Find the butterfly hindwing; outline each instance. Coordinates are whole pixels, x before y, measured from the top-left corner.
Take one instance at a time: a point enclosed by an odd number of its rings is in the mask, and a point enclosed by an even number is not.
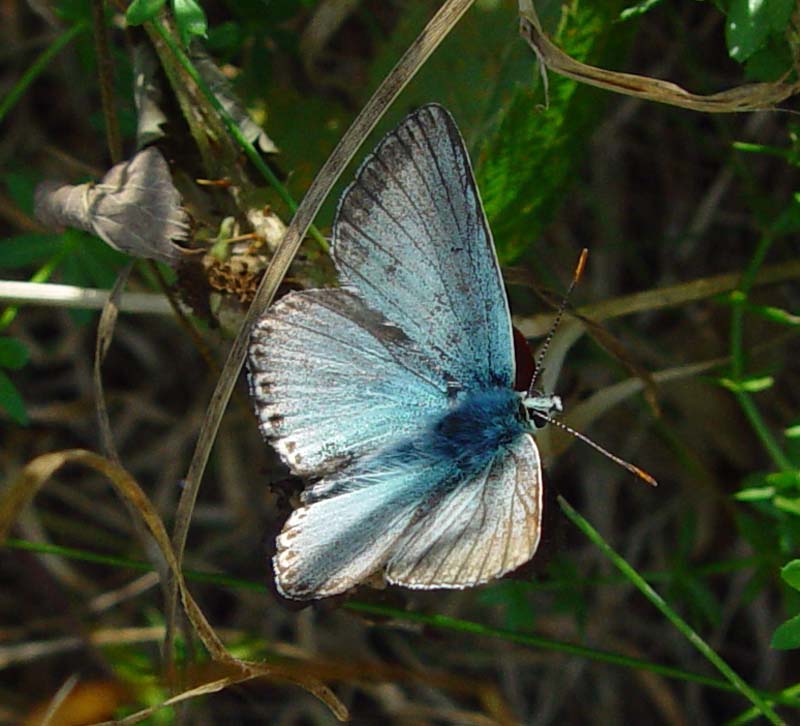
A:
[[[434,356],[462,386],[512,386],[514,378],[513,345],[509,309],[490,232],[483,210],[464,143],[450,114],[439,105],[426,105],[407,117],[394,132],[389,133],[363,164],[356,178],[343,195],[334,224],[333,255],[342,282],[354,287],[367,305],[394,322],[424,350]]]
[[[542,507],[542,480],[539,453],[531,435],[523,433],[510,444],[499,449],[493,460],[481,471],[459,482],[457,486],[446,493],[398,538],[386,569],[386,578],[392,583],[414,588],[462,588],[486,582],[514,570],[532,557],[539,543]]]
[[[482,583],[507,573],[529,560],[539,542],[542,493],[539,456],[532,438],[525,433],[497,452],[491,461],[479,473],[465,474],[453,460],[413,458],[406,459],[384,454],[357,463],[321,482],[321,497],[312,488],[306,504],[292,514],[278,539],[278,551],[274,559],[276,581],[282,594],[297,599],[325,597],[343,592],[384,568],[388,581],[414,588],[460,588]]]
[[[400,462],[378,456],[368,461],[358,461],[314,485],[304,495],[305,504],[293,512],[277,540],[277,553],[273,560],[277,587],[284,596],[295,599],[309,599],[332,596],[350,589],[383,568],[399,537],[405,532],[425,494],[440,482],[455,475],[452,464],[444,460],[435,464],[419,459]]]
[[[436,362],[422,354],[403,332],[366,307],[353,292],[342,288],[293,292],[276,303],[254,328],[248,358],[250,386],[263,436],[271,441],[293,472],[300,475],[320,475],[419,429],[421,420],[447,407],[447,380]]]

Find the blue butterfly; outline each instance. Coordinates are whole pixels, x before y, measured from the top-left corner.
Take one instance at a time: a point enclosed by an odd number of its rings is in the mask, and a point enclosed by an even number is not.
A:
[[[492,239],[462,137],[447,109],[431,104],[412,112],[367,158],[340,200],[333,228],[332,254],[342,287],[289,293],[273,306],[254,327],[248,361],[250,388],[261,430],[294,474],[314,479],[280,533],[273,562],[278,590],[288,598],[305,600],[333,596],[380,572],[388,582],[411,588],[462,588],[484,583],[514,570],[534,556],[541,536],[542,472],[531,417],[562,409],[557,396],[531,396],[515,391],[514,343],[508,303]]]

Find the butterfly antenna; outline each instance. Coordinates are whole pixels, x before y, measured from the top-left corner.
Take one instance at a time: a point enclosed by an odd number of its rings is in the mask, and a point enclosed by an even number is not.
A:
[[[535,409],[531,414],[565,431],[593,448],[611,460],[624,468],[648,484],[654,487],[658,485],[657,480],[644,470],[617,456],[598,444],[588,437],[560,421],[553,418]]]
[[[573,290],[583,273],[588,255],[588,249],[584,248],[581,252],[579,259],[574,272],[572,280],[560,304],[553,322],[547,335],[539,351],[536,361],[534,371],[528,391],[528,397],[533,394],[536,382],[543,368],[543,362],[548,349],[565,311],[571,294]]]

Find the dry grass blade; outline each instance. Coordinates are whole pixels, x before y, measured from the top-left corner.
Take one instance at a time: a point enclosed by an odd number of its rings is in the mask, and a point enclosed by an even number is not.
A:
[[[296,683],[323,701],[340,720],[347,718],[347,709],[325,685],[313,679],[291,672],[284,673],[280,666],[270,666],[238,660],[228,652],[189,591],[161,519],[145,493],[127,471],[106,458],[87,450],[73,449],[42,455],[28,463],[17,478],[3,493],[0,503],[0,544],[7,538],[12,526],[23,509],[58,470],[67,464],[77,464],[91,468],[108,478],[121,498],[139,513],[161,551],[174,577],[185,612],[196,633],[214,660],[236,669],[237,675],[227,677],[237,682],[263,676]]]
[[[784,82],[789,73],[776,82],[746,84],[735,88],[709,95],[694,94],[673,83],[640,75],[609,71],[577,61],[560,50],[544,33],[531,0],[519,0],[520,34],[530,45],[543,67],[583,83],[622,94],[697,111],[712,113],[728,113],[769,109],[800,92],[800,81]]]
[[[115,463],[122,465],[114,441],[102,381],[102,365],[112,341],[115,326],[119,311],[119,302],[133,266],[132,262],[127,264],[119,274],[103,308],[98,325],[93,370],[93,382],[96,410],[101,441],[102,449],[106,457]]]
[[[53,722],[53,720],[63,704],[72,692],[78,683],[78,676],[74,673],[66,680],[53,697],[48,705],[47,709],[40,722],[41,726],[50,726]]]
[[[178,694],[155,706],[149,707],[122,719],[98,723],[93,726],[127,726],[138,723],[148,718],[163,708],[173,706],[200,696],[216,693],[234,685],[238,685],[255,679],[265,675],[257,667],[243,671],[239,671],[234,674],[212,680],[190,688]],[[341,708],[336,708],[327,700],[329,697],[335,699],[328,689],[323,686],[325,693],[312,689],[308,689],[329,706],[340,721],[344,721],[349,718],[349,714],[342,704],[338,704]],[[287,677],[282,680],[291,680]]]
[[[634,313],[673,307],[704,299],[736,289],[741,277],[741,273],[728,273],[699,279],[684,283],[614,298],[578,308],[576,313],[597,322]],[[754,280],[756,286],[792,280],[800,278],[800,260],[794,259],[778,264],[763,267]],[[523,335],[530,338],[544,336],[553,325],[554,313],[548,313],[524,318],[515,318],[514,323]]]
[[[148,718],[163,708],[175,705],[197,697],[218,692],[230,686],[245,682],[257,677],[257,674],[244,674],[237,676],[230,676],[214,680],[186,690],[155,706],[149,707],[121,719],[98,723],[93,726],[127,726],[138,723]]]

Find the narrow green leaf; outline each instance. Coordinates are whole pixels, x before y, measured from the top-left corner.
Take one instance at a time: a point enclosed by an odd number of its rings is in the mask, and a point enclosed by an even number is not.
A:
[[[795,559],[786,564],[781,570],[781,576],[786,583],[791,587],[797,590],[800,590],[800,559]]]
[[[60,250],[62,243],[61,237],[57,235],[28,234],[6,238],[0,241],[0,268],[9,269],[16,269],[43,262]]]
[[[128,25],[133,26],[139,25],[147,21],[152,20],[165,4],[166,0],[133,0],[126,12],[126,21]]]
[[[207,21],[205,13],[201,6],[194,0],[173,0],[173,8],[177,25],[183,43],[188,46],[192,36],[198,36],[205,37],[207,30]]]
[[[636,4],[623,9],[620,13],[619,19],[623,21],[640,16],[646,13],[661,2],[663,0],[643,0]]]
[[[0,373],[0,408],[4,409],[13,420],[20,425],[27,425],[29,421],[24,402],[19,392],[12,382],[1,370]]]
[[[753,393],[760,392],[769,388],[774,384],[774,380],[772,376],[754,376],[735,381],[729,378],[722,378],[718,379],[719,384],[733,392],[740,392]]]
[[[769,145],[740,141],[736,141],[731,144],[733,149],[746,153],[760,154],[777,157],[788,161],[791,159],[792,153],[791,149]]]
[[[800,438],[800,424],[796,424],[785,429],[783,434],[788,438]]]
[[[29,361],[29,353],[25,345],[15,338],[7,337],[2,337],[0,340],[0,367],[16,370],[24,366]]]
[[[784,650],[800,648],[800,615],[797,615],[780,625],[773,634],[770,644],[772,648]]]
[[[756,488],[750,488],[739,491],[734,496],[735,499],[741,501],[758,501],[770,499],[775,495],[776,491],[774,487],[758,487]]]
[[[800,471],[796,470],[786,470],[788,471],[773,472],[768,474],[765,478],[767,484],[777,489],[800,488]]]
[[[610,546],[602,537],[562,496],[558,496],[557,500],[566,517],[581,530],[642,594],[659,610],[694,647],[711,662],[740,693],[751,701],[772,724],[783,723],[766,700],[735,672],[667,602],[652,587],[627,561],[614,550]]]
[[[789,497],[776,496],[773,501],[775,507],[788,513],[800,516],[800,498],[787,498]]]

